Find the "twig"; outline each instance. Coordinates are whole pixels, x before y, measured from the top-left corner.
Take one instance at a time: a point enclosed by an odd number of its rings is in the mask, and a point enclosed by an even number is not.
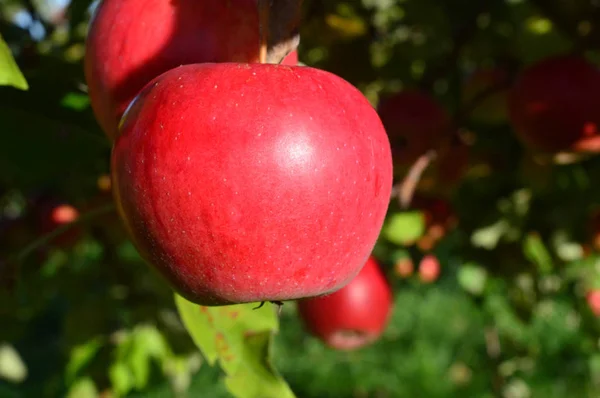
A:
[[[393,190],[392,195],[397,195],[400,206],[404,209],[409,207],[411,203],[418,184],[423,173],[436,157],[438,153],[434,150],[430,150],[419,157],[411,167],[405,177]]]
[[[46,234],[41,236],[34,240],[17,253],[10,257],[7,261],[0,265],[0,287],[6,287],[10,290],[14,285],[20,264],[31,254],[38,249],[46,245],[54,239],[68,231],[76,225],[85,223],[95,218],[115,210],[114,202],[88,212],[82,215],[72,222],[58,227]]]
[[[259,62],[263,64],[267,62],[268,36],[269,36],[269,23],[271,0],[258,0],[259,20]]]
[[[260,26],[260,58],[261,62],[277,64],[281,62],[288,54],[297,49],[300,40],[299,33],[299,28],[301,16],[301,7],[304,0],[257,0],[257,5],[259,10]]]

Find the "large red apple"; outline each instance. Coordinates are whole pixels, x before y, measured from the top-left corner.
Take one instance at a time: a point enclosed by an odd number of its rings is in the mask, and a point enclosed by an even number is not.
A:
[[[518,137],[528,146],[536,150],[549,153],[567,151],[596,152],[600,151],[600,72],[582,57],[574,55],[562,55],[545,59],[525,69],[514,84],[509,96],[509,109],[511,122]]]
[[[341,350],[351,350],[363,347],[377,340],[386,327],[392,308],[392,293],[388,283],[374,258],[370,257],[360,272],[348,285],[332,294],[298,301],[298,309],[300,317],[310,332],[318,337],[330,347]]]
[[[288,300],[324,294],[341,288],[357,274],[369,255],[381,229],[391,194],[392,168],[390,145],[377,113],[357,89],[333,74],[312,68],[262,64],[214,63],[181,66],[163,74],[145,87],[124,116],[120,132],[115,142],[112,157],[113,184],[120,211],[141,254],[165,276],[176,290],[191,301],[206,305]]]
[[[183,64],[210,62],[253,62],[259,59],[259,26],[256,0],[103,0],[98,6],[91,21],[86,43],[85,74],[93,110],[104,131],[112,139],[116,133],[119,120],[130,102],[147,83],[162,73]],[[290,54],[288,62],[297,64],[297,54]]]

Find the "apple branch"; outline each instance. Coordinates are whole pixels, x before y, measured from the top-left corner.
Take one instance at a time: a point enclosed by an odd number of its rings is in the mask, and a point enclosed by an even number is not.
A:
[[[113,202],[106,204],[83,214],[73,221],[67,224],[61,225],[50,232],[41,236],[34,240],[12,256],[5,262],[0,263],[0,288],[6,288],[10,290],[15,287],[16,277],[20,265],[27,257],[38,249],[46,245],[53,240],[71,229],[76,225],[85,223],[95,218],[111,212],[115,210],[115,206]]]
[[[422,175],[430,164],[435,160],[437,153],[435,150],[430,150],[419,157],[411,167],[404,179],[393,188],[392,196],[397,196],[401,208],[405,209],[409,207],[417,187]]]
[[[300,40],[299,33],[299,28],[301,16],[301,9],[303,0],[257,0],[257,5],[259,10],[260,40],[260,54],[259,58],[261,63],[272,63],[277,64],[281,62],[288,54],[297,49]]]

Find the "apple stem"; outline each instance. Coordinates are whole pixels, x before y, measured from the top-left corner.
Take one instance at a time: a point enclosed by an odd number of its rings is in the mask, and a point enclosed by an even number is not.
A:
[[[424,172],[431,163],[435,160],[437,153],[435,150],[430,150],[418,158],[411,167],[406,176],[394,189],[392,195],[398,195],[399,204],[404,209],[408,208],[411,202],[421,177]]]
[[[259,20],[259,62],[263,64],[267,62],[267,58],[269,29],[270,7],[271,0],[258,0]]]
[[[30,243],[17,253],[10,258],[4,265],[7,269],[11,269],[11,264],[15,267],[20,263],[24,261],[28,256],[39,248],[47,244],[54,239],[65,233],[76,225],[84,223],[100,216],[111,212],[115,210],[115,204],[111,202],[111,203],[104,205],[83,214],[73,221],[67,224],[61,225],[50,232],[41,236]],[[2,284],[5,274],[4,270],[0,269],[0,284]]]

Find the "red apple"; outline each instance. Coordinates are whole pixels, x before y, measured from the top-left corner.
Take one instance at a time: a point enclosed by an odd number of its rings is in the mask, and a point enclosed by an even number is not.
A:
[[[294,66],[298,65],[299,61],[299,59],[297,51],[292,51],[291,53],[287,55],[281,63],[283,65],[287,65]]]
[[[392,292],[375,259],[370,257],[360,272],[348,285],[332,294],[298,301],[298,307],[299,315],[309,331],[330,347],[340,350],[354,350],[370,344],[379,338],[386,326],[392,310]]]
[[[586,299],[588,306],[592,312],[595,316],[600,317],[600,290],[596,289],[591,291],[586,295]]]
[[[97,119],[105,132],[112,139],[116,133],[119,120],[129,103],[148,82],[164,72],[183,64],[210,62],[258,62],[259,50],[259,27],[256,0],[103,0],[98,6],[91,21],[86,43],[85,74],[92,106]],[[292,53],[289,62],[297,63]]]
[[[479,123],[494,124],[504,123],[508,117],[507,101],[509,76],[504,68],[484,68],[474,71],[466,80],[463,88],[462,97],[463,103],[470,105],[476,98],[480,99],[470,113],[471,119]]]
[[[78,209],[69,203],[52,200],[40,203],[35,209],[38,229],[41,234],[48,234],[55,231],[58,228],[76,221],[80,214]],[[67,248],[75,244],[81,237],[83,233],[81,227],[75,226],[51,240],[50,244],[58,247]]]
[[[417,90],[405,90],[382,100],[378,108],[378,112],[389,136],[394,158],[394,164],[400,169],[410,166],[422,155],[431,149],[435,149],[448,139],[450,135],[450,117],[444,108],[432,97],[428,94]]]
[[[402,257],[397,260],[394,265],[394,270],[397,276],[404,278],[408,278],[413,274],[414,270],[414,263],[410,257]]]
[[[509,114],[516,134],[526,145],[535,150],[550,153],[566,151],[585,152],[600,152],[600,136],[599,132],[600,120],[600,72],[584,58],[574,55],[562,55],[547,58],[523,70],[511,90],[509,97]]]
[[[438,279],[440,272],[440,265],[439,261],[435,255],[431,254],[426,254],[421,260],[419,264],[419,276],[422,282],[427,283],[431,283]]]
[[[190,301],[205,305],[221,305],[246,302],[290,300],[324,294],[341,288],[358,273],[372,250],[383,223],[390,198],[392,182],[391,146],[376,112],[363,95],[346,81],[328,72],[306,67],[260,64],[214,63],[181,66],[161,75],[142,90],[124,116],[120,133],[115,141],[112,157],[113,188],[120,212],[142,256],[162,273],[175,289]]]

